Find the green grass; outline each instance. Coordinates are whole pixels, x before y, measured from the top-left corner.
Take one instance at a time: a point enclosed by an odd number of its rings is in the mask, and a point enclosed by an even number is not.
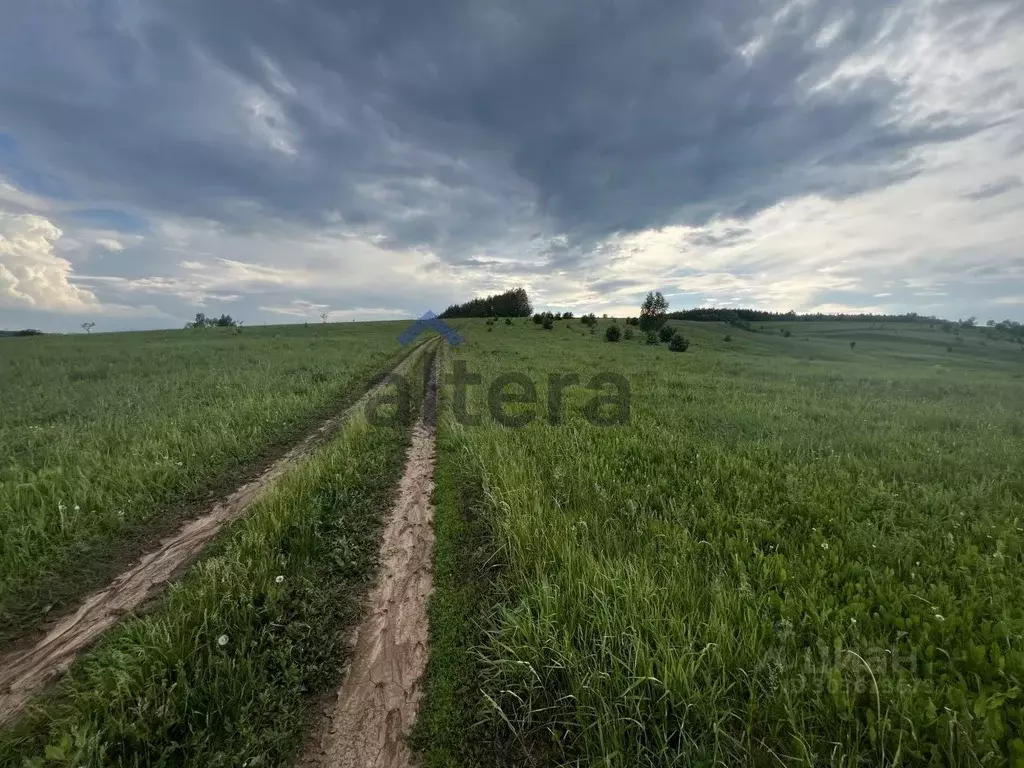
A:
[[[232,527],[149,616],[128,620],[107,635],[97,648],[79,660],[57,690],[14,729],[0,732],[0,765],[61,766],[242,766],[288,764],[306,731],[311,696],[328,689],[338,679],[345,652],[345,628],[358,614],[360,598],[375,566],[381,520],[402,470],[409,423],[396,428],[369,426],[361,414],[347,424],[341,434],[300,467],[289,472]],[[415,390],[425,353],[402,363]]]
[[[574,320],[548,331],[521,322],[487,331],[481,322],[461,322],[467,341],[456,353],[486,384],[469,389],[470,410],[483,413],[487,384],[504,372],[524,372],[536,382],[540,402],[547,402],[547,374],[619,372],[632,384],[629,425],[603,428],[586,424],[581,413],[594,394],[577,386],[566,390],[563,425],[547,425],[540,406],[531,425],[515,430],[492,422],[464,429],[442,414],[438,471],[438,590],[432,612],[433,651],[425,716],[433,738],[425,741],[427,765],[474,764],[459,757],[494,750],[494,732],[535,755],[539,765],[696,766],[1024,765],[1024,548],[1024,411],[1024,355],[1015,344],[987,342],[973,331],[957,343],[937,327],[807,323],[769,324],[754,334],[714,324],[675,323],[693,344],[681,355],[634,340],[606,344],[601,323],[593,334]],[[468,546],[451,483],[459,477],[479,513],[487,554],[473,553],[471,562],[487,562],[495,581],[480,598],[453,605],[464,588],[444,561]]]
[[[229,329],[0,339],[0,387],[4,394],[0,427],[0,641],[14,636],[92,587],[104,582],[158,535],[205,503],[212,492],[234,488],[255,465],[279,452],[281,446],[364,390],[370,378],[395,362],[402,352],[395,340],[402,324],[377,323],[244,329],[240,335]]]

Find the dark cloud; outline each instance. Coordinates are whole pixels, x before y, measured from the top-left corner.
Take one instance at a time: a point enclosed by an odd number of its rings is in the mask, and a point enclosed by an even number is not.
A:
[[[543,251],[550,264],[578,263],[589,246],[612,232],[705,221],[716,215],[748,215],[795,194],[846,195],[914,174],[907,154],[924,143],[951,140],[982,128],[973,121],[907,126],[891,117],[899,85],[877,76],[811,92],[807,88],[882,33],[892,5],[882,1],[805,3],[780,16],[781,0],[754,4],[746,0],[595,0],[562,4],[546,0],[330,1],[182,0],[172,3],[91,0],[53,13],[45,4],[19,0],[0,34],[0,129],[19,138],[19,161],[66,178],[74,195],[138,211],[208,219],[242,231],[274,226],[274,220],[315,227],[335,223],[378,235],[385,247],[431,246],[454,263],[527,231],[568,237]]]

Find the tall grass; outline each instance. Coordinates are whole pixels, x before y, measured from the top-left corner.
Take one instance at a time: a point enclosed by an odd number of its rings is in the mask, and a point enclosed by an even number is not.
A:
[[[598,429],[580,418],[588,391],[570,390],[561,427],[538,420],[526,428],[460,427],[447,418],[438,467],[475,461],[493,562],[501,564],[497,593],[472,616],[485,638],[462,658],[474,658],[476,701],[462,712],[490,708],[483,734],[500,727],[543,765],[687,766],[692,765],[1024,765],[1024,604],[1018,599],[1024,582],[1024,414],[1020,356],[975,348],[951,361],[923,327],[892,341],[861,340],[852,351],[848,336],[739,334],[726,346],[719,329],[684,323],[693,344],[685,355],[637,343],[603,343],[603,336],[515,327],[484,335],[467,322],[463,356],[486,383],[508,369],[534,378],[543,403],[548,372],[621,372],[633,383],[630,425]],[[447,733],[450,745],[474,730],[466,714]],[[484,412],[485,386],[470,391],[471,407]],[[455,661],[430,669],[433,679],[459,668]],[[446,764],[428,745],[427,759]]]
[[[387,369],[400,354],[395,324],[378,324],[248,329],[238,335],[231,329],[0,340],[0,535],[0,640],[32,624],[84,590],[109,578],[139,547],[136,542],[167,530],[220,486],[234,487],[243,479],[239,474],[362,390],[374,374]]]
[[[124,766],[183,765],[205,766],[280,765],[289,761],[304,734],[311,695],[328,688],[338,677],[345,652],[345,626],[358,615],[359,602],[375,564],[381,519],[402,469],[409,424],[370,427],[361,414],[305,464],[289,473],[219,540],[219,544],[188,572],[151,614],[125,622],[75,665],[53,696],[45,700],[15,729],[0,734],[0,765],[61,766],[96,765]],[[402,365],[414,387],[423,379],[416,371],[426,356],[420,354]]]

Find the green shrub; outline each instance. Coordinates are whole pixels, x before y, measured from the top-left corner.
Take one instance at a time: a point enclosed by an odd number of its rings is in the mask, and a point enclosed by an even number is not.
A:
[[[724,338],[724,341],[727,342],[727,343],[732,341],[732,339],[731,335],[727,334],[726,335]]]
[[[543,318],[542,322],[542,326],[544,330],[551,330],[554,325],[554,319],[549,315]]]
[[[621,330],[618,325],[614,324],[607,327],[605,333],[606,342],[618,342],[621,337]]]
[[[634,331],[632,327],[627,327],[624,331],[623,338],[628,341],[634,339]]]
[[[663,325],[658,332],[660,341],[666,343],[670,341],[676,332],[668,325]]]
[[[651,345],[656,345],[659,343],[657,334],[653,331],[647,333],[645,338],[646,344]]]
[[[783,331],[783,336],[786,338],[790,338],[792,334],[790,330],[787,329]]]
[[[689,347],[689,341],[679,333],[677,332],[672,337],[669,343],[669,350],[675,352],[685,352]]]
[[[505,323],[507,326],[511,326],[512,324],[512,320],[509,318],[505,318]]]

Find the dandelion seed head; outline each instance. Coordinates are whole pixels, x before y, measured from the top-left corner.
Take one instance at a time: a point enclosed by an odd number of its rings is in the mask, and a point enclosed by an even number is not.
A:
[[[279,584],[283,583],[284,579],[284,575],[278,575],[275,579],[275,583]]]
[[[217,642],[219,646],[223,647],[229,642],[229,638],[227,634],[223,634],[219,636]]]

